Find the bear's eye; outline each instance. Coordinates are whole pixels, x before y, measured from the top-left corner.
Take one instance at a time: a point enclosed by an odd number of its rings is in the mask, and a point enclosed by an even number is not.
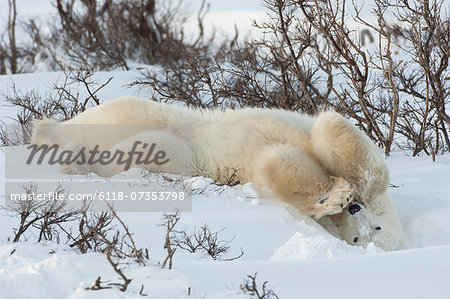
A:
[[[380,229],[381,231],[381,227],[377,226],[379,227],[375,227],[374,229],[379,231]]]
[[[358,204],[355,203],[355,204],[350,205],[348,208],[349,213],[352,215],[353,215],[362,209],[361,208]]]
[[[353,240],[354,243],[357,243],[358,241],[358,237],[355,237]]]

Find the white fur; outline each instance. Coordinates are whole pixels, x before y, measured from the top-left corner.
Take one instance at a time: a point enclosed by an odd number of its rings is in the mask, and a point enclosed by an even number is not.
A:
[[[330,215],[340,230],[343,238],[351,244],[355,236],[359,237],[358,245],[365,245],[373,241],[382,248],[395,249],[401,236],[401,228],[393,205],[387,194],[389,178],[385,163],[377,148],[364,134],[335,112],[324,112],[314,117],[284,110],[248,108],[237,110],[196,110],[129,97],[122,97],[92,108],[63,123],[55,123],[48,119],[34,122],[33,142],[37,144],[50,144],[57,143],[66,148],[84,146],[90,148],[99,143],[105,148],[129,150],[133,140],[146,140],[156,143],[167,152],[172,162],[157,170],[185,174],[189,168],[192,175],[201,175],[225,182],[224,170],[236,169],[236,179],[241,183],[253,182],[262,187],[268,187],[282,200],[316,219]],[[72,131],[70,125],[101,124],[143,124],[142,128],[132,131],[115,129],[105,135],[100,135],[91,129],[83,129],[79,126]],[[112,176],[124,170],[120,166],[114,164],[80,171],[92,171],[104,176]],[[363,205],[359,222],[344,208],[354,200]],[[363,229],[370,230],[375,226],[383,226],[381,231],[363,233]],[[156,125],[156,129],[147,130],[145,124]]]

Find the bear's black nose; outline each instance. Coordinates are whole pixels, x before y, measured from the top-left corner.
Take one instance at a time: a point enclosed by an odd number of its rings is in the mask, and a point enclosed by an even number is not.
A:
[[[353,215],[362,209],[361,208],[358,204],[353,204],[349,206],[348,211],[349,211],[351,215]]]

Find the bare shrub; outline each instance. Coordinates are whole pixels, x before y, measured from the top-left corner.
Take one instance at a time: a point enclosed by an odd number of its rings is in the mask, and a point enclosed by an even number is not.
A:
[[[405,52],[411,57],[411,61],[397,70],[394,75],[398,83],[398,90],[411,100],[403,102],[400,108],[400,129],[398,133],[407,138],[413,151],[413,156],[423,151],[434,158],[436,154],[450,150],[450,142],[448,134],[450,130],[450,118],[446,107],[450,102],[450,82],[448,81],[449,71],[448,67],[450,51],[450,27],[448,11],[442,11],[445,1],[438,0],[412,1],[397,0],[389,2],[396,7],[396,18],[406,27],[401,31],[402,37],[408,42],[408,47],[405,47]]]
[[[448,16],[441,12],[443,1],[395,1],[375,0],[372,15],[376,17],[376,22],[370,23],[360,16],[361,7],[357,6],[355,1],[350,9],[345,1],[303,1],[269,0],[265,5],[275,13],[270,22],[258,26],[273,33],[274,40],[262,40],[262,44],[270,49],[278,50],[282,61],[290,62],[287,71],[293,73],[302,82],[302,73],[311,73],[315,75],[310,79],[316,90],[321,91],[323,103],[317,102],[317,108],[330,106],[351,118],[370,137],[385,149],[385,154],[389,155],[396,136],[398,141],[396,145],[401,148],[406,146],[415,155],[422,151],[433,156],[444,149],[448,149],[448,125],[441,104],[449,102],[450,89],[445,79],[448,75],[448,56],[450,29],[448,25]],[[361,24],[377,35],[376,46],[364,47],[354,23]],[[349,12],[355,15],[354,20],[347,18]]]
[[[180,219],[180,211],[176,210],[173,214],[164,213],[162,218],[164,222],[159,226],[164,226],[166,229],[164,247],[167,251],[167,255],[161,267],[164,269],[167,263],[170,270],[172,268],[173,260],[173,256],[177,249],[177,248],[173,243],[173,239],[176,232],[174,229],[176,225]]]
[[[146,257],[146,250],[137,248],[133,236],[130,232],[128,227],[117,214],[113,207],[109,205],[109,212],[96,213],[90,212],[88,205],[82,212],[82,218],[79,225],[79,234],[76,238],[72,238],[76,241],[70,245],[76,247],[80,252],[85,253],[88,249],[106,254],[106,258],[113,269],[120,277],[122,283],[110,283],[110,285],[119,285],[121,291],[125,292],[132,279],[128,278],[124,273],[122,266],[129,259],[133,260],[139,264],[145,265],[145,259],[148,259],[148,254]],[[94,290],[100,285],[100,278],[99,276],[91,289]]]
[[[214,232],[212,232],[206,224],[200,227],[198,230],[194,228],[193,232],[189,234],[184,230],[176,230],[175,227],[181,218],[181,213],[178,209],[173,213],[163,213],[163,223],[160,225],[166,228],[164,247],[167,251],[167,255],[162,265],[162,269],[168,264],[170,270],[172,267],[174,254],[178,248],[192,253],[199,252],[203,252],[215,260],[226,261],[236,260],[244,255],[243,250],[238,256],[231,258],[223,258],[230,248],[230,244],[232,240],[227,241],[220,238],[219,235],[224,229]]]
[[[97,290],[106,289],[110,289],[111,287],[106,286],[102,286],[101,284],[106,282],[102,282],[101,280],[101,276],[99,276],[95,281],[93,285],[91,287],[87,287],[84,289],[89,290]]]
[[[240,289],[244,292],[243,293],[259,299],[279,298],[273,290],[268,285],[268,281],[264,282],[261,287],[259,287],[256,281],[257,272],[252,275],[248,275],[244,280],[244,283],[240,285]]]
[[[119,285],[121,291],[126,291],[127,287],[131,281],[124,273],[121,265],[131,260],[143,266],[148,258],[148,251],[137,247],[132,234],[127,226],[117,214],[111,205],[108,212],[95,212],[89,211],[89,205],[80,210],[67,210],[65,202],[56,200],[35,200],[40,193],[37,185],[31,183],[24,185],[25,196],[29,199],[16,201],[5,207],[6,211],[10,212],[11,217],[19,217],[18,227],[14,229],[13,242],[18,242],[28,232],[37,235],[37,243],[46,240],[61,243],[61,235],[65,235],[70,246],[81,253],[98,252],[105,254],[108,261],[113,269],[123,281]],[[99,278],[91,289],[102,289]],[[78,234],[73,233],[72,226],[78,221]],[[54,193],[64,192],[61,186]]]
[[[348,117],[389,154],[393,147],[410,149],[413,155],[423,152],[433,156],[449,149],[449,120],[446,108],[450,100],[448,61],[450,28],[447,15],[442,11],[443,1],[437,0],[416,1],[410,2],[402,0],[375,0],[372,12],[375,22],[370,22],[360,16],[361,9],[355,2],[348,6],[346,1],[316,0],[265,0],[265,5],[269,12],[269,19],[261,23],[254,22],[254,26],[264,32],[263,37],[255,41],[225,41],[216,52],[206,48],[199,51],[180,51],[182,59],[164,64],[161,70],[144,71],[142,78],[131,84],[149,88],[154,100],[168,102],[180,101],[188,106],[205,108],[214,107],[241,107],[245,106],[282,108],[310,114],[332,108]],[[376,45],[366,45],[367,36]],[[354,19],[348,18],[349,13],[355,15]]]
[[[64,202],[53,200],[45,200],[41,201],[34,199],[40,194],[38,186],[32,183],[23,185],[24,193],[27,199],[23,200],[11,201],[10,204],[4,207],[7,212],[9,212],[11,217],[15,218],[19,218],[18,228],[14,228],[13,242],[18,242],[26,233],[31,231],[37,235],[37,242],[45,240],[53,241],[59,244],[61,232],[65,231],[63,225],[78,219],[79,211],[67,210]],[[65,191],[60,184],[53,193],[62,193]]]
[[[129,258],[134,260],[138,263],[144,265],[146,257],[144,249],[138,249],[135,242],[132,234],[127,226],[118,215],[111,205],[108,212],[94,212],[89,210],[89,205],[81,210],[81,218],[78,227],[78,234],[76,237],[70,236],[73,241],[70,246],[75,248],[82,253],[86,253],[90,251],[105,253],[109,250],[108,248],[112,243],[115,244],[114,249],[114,256],[122,259]]]
[[[13,123],[7,124],[3,121],[0,121],[0,146],[11,146],[25,144],[29,143],[31,139],[32,128],[31,123],[33,114],[23,109],[19,108],[19,112],[17,113]],[[25,96],[35,97],[31,93]]]
[[[121,246],[119,234],[117,233],[110,239],[103,235],[97,235],[100,239],[105,245],[104,253],[106,256],[106,258],[113,269],[120,277],[124,282],[116,284],[120,286],[121,291],[125,292],[129,284],[131,283],[132,279],[128,278],[124,273],[122,268],[120,268],[120,263],[123,258],[120,254],[122,251],[119,247]]]
[[[46,55],[52,64],[58,68],[63,69],[68,66],[88,66],[92,68],[109,69],[117,67],[128,70],[130,62],[153,64],[180,59],[177,49],[183,47],[190,48],[203,47],[205,43],[203,27],[203,19],[210,6],[203,4],[198,14],[199,36],[191,41],[185,39],[183,28],[187,20],[187,15],[182,9],[186,7],[182,1],[167,1],[145,0],[121,1],[107,0],[98,1],[66,0],[55,0],[54,6],[56,7],[58,18],[50,24],[51,34],[44,34],[35,20],[28,21],[28,32]]]
[[[187,251],[192,253],[197,252],[203,252],[209,255],[213,260],[217,260],[226,261],[235,260],[243,256],[243,251],[237,256],[232,258],[226,259],[222,257],[228,252],[230,248],[230,244],[232,240],[221,240],[219,235],[224,229],[214,232],[212,232],[208,226],[205,224],[198,229],[194,228],[193,234],[187,234],[186,231],[177,231],[175,236],[173,238],[172,243],[179,248]]]
[[[224,186],[224,185],[232,187],[237,185],[240,184],[240,180],[238,179],[239,175],[239,173],[243,171],[245,169],[241,168],[224,168],[224,169],[217,172],[218,174],[216,181],[221,183],[215,183],[220,186]]]
[[[109,77],[104,83],[94,79],[95,74],[92,70],[79,69],[77,70],[68,70],[63,73],[62,82],[54,85],[53,92],[49,93],[44,97],[40,95],[38,91],[32,90],[25,92],[18,90],[14,83],[9,91],[1,94],[1,96],[9,105],[19,108],[13,123],[6,125],[3,121],[0,130],[0,141],[2,146],[17,145],[30,143],[32,129],[31,125],[32,119],[40,119],[44,117],[50,117],[60,120],[67,120],[84,111],[88,108],[100,104],[101,100],[98,96],[98,92],[110,83],[113,78]],[[83,95],[80,91],[84,91]]]
[[[180,49],[182,56],[181,60],[167,63],[162,65],[162,71],[148,70],[143,73],[142,78],[129,85],[147,88],[156,101],[171,102],[180,101],[191,107],[209,108],[216,107],[243,107],[247,106],[254,107],[279,108],[304,111],[312,113],[316,111],[310,106],[311,101],[305,99],[298,83],[291,81],[290,88],[286,87],[286,77],[279,74],[280,66],[267,55],[264,50],[255,45],[248,43],[240,45],[235,41],[225,41],[216,53],[212,53],[208,48],[192,51],[184,51]]]
[[[8,17],[5,29],[1,28],[0,29],[5,31],[0,33],[0,74],[6,74],[10,73],[14,74],[27,72],[31,70],[35,62],[36,45],[31,42],[19,42],[16,37],[16,32],[19,27],[18,13],[15,0],[8,0]]]
[[[94,213],[96,212],[88,212],[88,209],[85,209],[81,212],[82,216],[78,224],[78,231],[76,236],[73,232],[68,233],[68,237],[72,240],[69,246],[74,248],[81,253],[86,253],[90,251],[99,252],[104,252],[105,250],[103,242],[98,238],[98,235],[107,233],[112,230],[112,223],[114,219],[112,213],[108,212]]]
[[[16,41],[16,16],[17,18],[16,1],[14,0],[8,0],[8,19],[6,31],[8,38],[7,42],[5,42],[3,36],[0,45],[0,74],[7,74],[8,70],[12,73],[17,73],[18,57],[18,51]]]

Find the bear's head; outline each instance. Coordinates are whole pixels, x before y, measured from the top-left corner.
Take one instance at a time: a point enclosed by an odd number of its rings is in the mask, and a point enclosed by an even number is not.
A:
[[[399,246],[402,235],[402,227],[394,207],[386,192],[377,196],[374,202],[378,203],[377,209],[357,202],[352,203],[340,214],[331,216],[339,230],[342,238],[348,243],[352,245],[365,247],[372,242],[377,246],[385,250],[394,250]]]

